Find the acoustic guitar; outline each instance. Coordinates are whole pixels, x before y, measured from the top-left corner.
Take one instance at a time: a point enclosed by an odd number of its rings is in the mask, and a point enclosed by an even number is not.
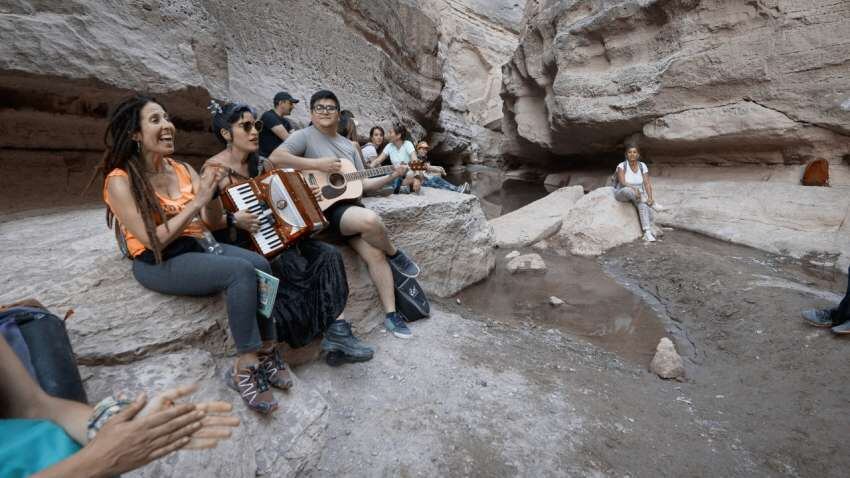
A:
[[[320,209],[324,211],[337,202],[344,200],[350,200],[360,198],[363,193],[362,179],[378,177],[392,173],[396,166],[385,166],[358,171],[352,162],[345,160],[341,160],[341,171],[334,173],[328,173],[317,170],[304,170],[300,171],[308,185],[320,188],[322,197],[318,202]],[[406,165],[413,171],[427,171],[427,165],[421,161],[412,161]]]

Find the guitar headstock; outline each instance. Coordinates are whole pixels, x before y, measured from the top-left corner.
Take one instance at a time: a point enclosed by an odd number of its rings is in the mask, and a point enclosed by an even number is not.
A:
[[[416,160],[412,161],[407,164],[409,168],[410,169],[414,171],[427,171],[428,166],[427,166],[426,162],[425,162],[421,160]]]

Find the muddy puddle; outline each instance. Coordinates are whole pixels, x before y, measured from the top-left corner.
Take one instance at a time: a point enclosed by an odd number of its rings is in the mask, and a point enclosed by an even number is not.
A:
[[[549,253],[539,253],[548,266],[545,274],[518,273],[512,276],[505,268],[507,261],[503,258],[510,250],[498,249],[496,267],[487,280],[465,290],[458,295],[462,307],[484,317],[504,322],[527,323],[544,328],[555,328],[569,334],[579,336],[634,363],[645,366],[650,362],[659,339],[666,335],[662,322],[649,306],[606,274],[595,260],[579,257],[562,257]],[[566,302],[559,306],[550,306],[549,299],[552,295]],[[520,250],[524,253],[538,251]]]

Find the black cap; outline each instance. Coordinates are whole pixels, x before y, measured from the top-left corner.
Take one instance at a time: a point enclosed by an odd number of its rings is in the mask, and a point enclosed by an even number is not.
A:
[[[296,103],[300,102],[287,92],[281,91],[283,92],[279,92],[274,96],[273,103],[275,106],[282,101],[291,101],[292,103]]]

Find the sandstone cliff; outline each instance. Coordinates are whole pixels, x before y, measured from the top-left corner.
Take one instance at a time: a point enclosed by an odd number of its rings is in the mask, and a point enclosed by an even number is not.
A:
[[[505,133],[510,139],[505,150],[519,162],[558,165],[567,156],[585,161],[621,151],[623,141],[634,136],[652,161],[664,163],[686,162],[719,165],[799,163],[821,157],[838,166],[850,149],[850,84],[847,80],[850,58],[850,3],[827,0],[765,0],[744,2],[723,0],[652,0],[648,1],[542,0],[528,3],[519,45],[510,63],[504,67]]]

